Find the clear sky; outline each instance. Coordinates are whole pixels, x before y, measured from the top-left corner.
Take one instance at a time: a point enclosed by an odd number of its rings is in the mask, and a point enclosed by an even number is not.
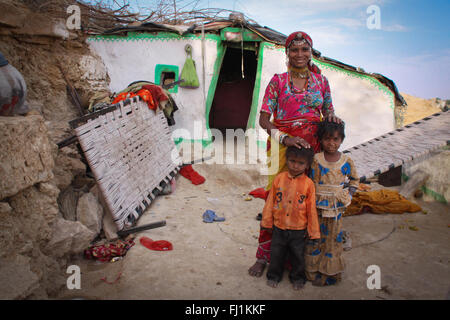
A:
[[[312,37],[315,49],[323,55],[363,69],[367,72],[380,73],[394,81],[401,92],[424,98],[435,98],[450,99],[450,28],[449,24],[450,4],[449,0],[297,0],[199,0],[197,8],[222,8],[240,11],[260,24],[269,27],[287,35],[294,31],[305,31]],[[155,1],[138,0],[129,0],[130,4],[135,3],[142,7]],[[374,5],[378,12],[367,9]],[[187,4],[192,1],[186,0],[181,3]],[[369,28],[368,24],[377,28]]]

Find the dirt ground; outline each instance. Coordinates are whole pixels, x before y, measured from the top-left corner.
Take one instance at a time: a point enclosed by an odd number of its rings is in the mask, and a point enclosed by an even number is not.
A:
[[[81,289],[61,291],[60,299],[192,299],[196,300],[225,299],[237,300],[254,299],[281,299],[285,300],[310,299],[448,299],[450,286],[450,248],[449,235],[450,229],[449,206],[436,202],[417,201],[427,213],[383,214],[366,214],[344,218],[344,228],[351,233],[353,249],[343,253],[347,264],[342,283],[329,287],[314,287],[309,281],[302,291],[293,291],[286,274],[278,287],[274,289],[266,285],[265,274],[259,279],[248,275],[247,270],[255,261],[259,223],[255,218],[262,209],[264,202],[260,199],[245,200],[249,191],[264,185],[265,177],[260,175],[256,165],[237,166],[197,164],[193,167],[206,178],[206,183],[196,186],[182,176],[177,176],[177,188],[171,195],[159,197],[140,219],[137,225],[166,220],[167,226],[136,233],[135,244],[123,259],[113,263],[102,263],[80,258],[72,262],[81,268]],[[143,235],[155,240],[169,240],[173,245],[173,251],[160,252],[150,250],[140,244],[139,240]],[[370,275],[366,271],[369,265],[379,265],[381,272],[381,290],[367,288],[367,280]],[[214,210],[217,215],[227,218],[224,222],[204,223],[201,216],[206,209]],[[104,283],[103,276],[110,282],[118,281],[112,284]],[[408,227],[417,227],[417,232]]]

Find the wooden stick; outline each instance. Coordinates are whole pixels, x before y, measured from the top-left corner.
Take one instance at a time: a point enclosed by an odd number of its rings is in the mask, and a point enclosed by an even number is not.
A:
[[[156,222],[152,223],[151,223],[137,227],[119,231],[118,230],[117,235],[120,237],[124,237],[132,233],[134,233],[150,229],[161,227],[166,225],[166,221],[164,220]]]
[[[74,135],[61,141],[57,143],[58,147],[58,149],[65,147],[74,143],[78,140],[76,135]]]

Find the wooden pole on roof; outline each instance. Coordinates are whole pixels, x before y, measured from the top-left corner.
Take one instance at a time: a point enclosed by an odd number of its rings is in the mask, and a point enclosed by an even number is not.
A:
[[[176,4],[176,0],[173,0],[174,6],[174,23],[176,26],[177,22],[177,17]]]

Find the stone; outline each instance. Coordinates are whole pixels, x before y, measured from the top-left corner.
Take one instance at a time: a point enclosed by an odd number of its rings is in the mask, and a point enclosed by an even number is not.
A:
[[[89,229],[79,221],[69,221],[62,218],[58,218],[53,227],[54,231],[50,240],[47,245],[46,252],[51,253],[55,257],[62,257],[65,255],[77,254],[88,248],[92,240],[96,237],[96,233]]]
[[[0,217],[1,222],[0,235],[0,254],[10,255],[20,250],[28,250],[30,241],[39,250],[43,249],[54,231],[52,225],[59,216],[57,200],[58,189],[50,183],[47,183],[42,185],[38,184],[28,188],[11,197],[8,202],[12,209],[11,214],[2,214]]]
[[[117,233],[117,226],[114,221],[112,215],[109,210],[106,202],[97,184],[90,189],[90,193],[92,193],[97,199],[102,206],[104,211],[104,215],[102,223],[102,229],[105,236],[108,240],[110,240],[118,238]]]
[[[10,203],[4,202],[0,202],[0,214],[4,213],[7,214],[11,213],[12,211],[12,209],[10,205],[8,204]]]
[[[20,7],[11,3],[2,3],[2,10],[0,10],[0,24],[9,27],[14,28],[18,28],[23,26],[25,22],[28,10],[22,6]]]
[[[39,277],[35,273],[31,271],[30,264],[31,258],[20,255],[16,255],[0,260],[0,281],[2,288],[0,291],[0,300],[24,299],[34,291],[39,288]]]
[[[55,160],[55,166],[54,173],[56,182],[58,187],[62,190],[66,189],[72,182],[75,176],[81,174],[85,174],[86,170],[86,166],[80,159],[75,156],[71,154],[67,154],[60,150]]]
[[[89,192],[90,189],[96,184],[95,179],[89,177],[84,174],[77,174],[72,181],[72,185],[75,190],[81,190],[85,192]]]
[[[113,219],[111,215],[112,214],[106,213],[103,218],[102,224],[102,228],[106,238],[109,240],[112,240],[118,238],[117,231],[117,226],[113,220]]]
[[[77,204],[79,199],[80,192],[75,190],[72,186],[69,186],[59,194],[58,199],[58,203],[59,209],[64,219],[71,221],[77,221],[77,216],[76,212],[77,208]]]
[[[64,284],[64,267],[67,257],[67,253],[54,251],[47,245],[55,232],[59,232],[55,223],[59,216],[57,201],[59,190],[52,181],[40,183],[28,188],[9,198],[7,202],[0,202],[0,270],[0,283],[6,283],[1,277],[8,270],[13,269],[15,273],[7,281],[19,283],[21,285],[7,285],[2,287],[4,296],[19,299],[47,299],[49,294],[56,294]],[[66,256],[62,258],[55,258],[54,253]]]
[[[77,215],[77,221],[78,221],[97,234],[100,233],[102,225],[103,213],[104,213],[103,208],[95,196],[91,193],[85,193],[79,198],[76,211]]]
[[[53,178],[53,174],[54,162],[52,154],[52,146],[47,134],[47,127],[45,126],[43,117],[36,115],[24,117],[0,117],[0,144],[2,148],[0,155],[0,194],[0,200],[14,195],[23,190],[40,182],[46,182]]]

